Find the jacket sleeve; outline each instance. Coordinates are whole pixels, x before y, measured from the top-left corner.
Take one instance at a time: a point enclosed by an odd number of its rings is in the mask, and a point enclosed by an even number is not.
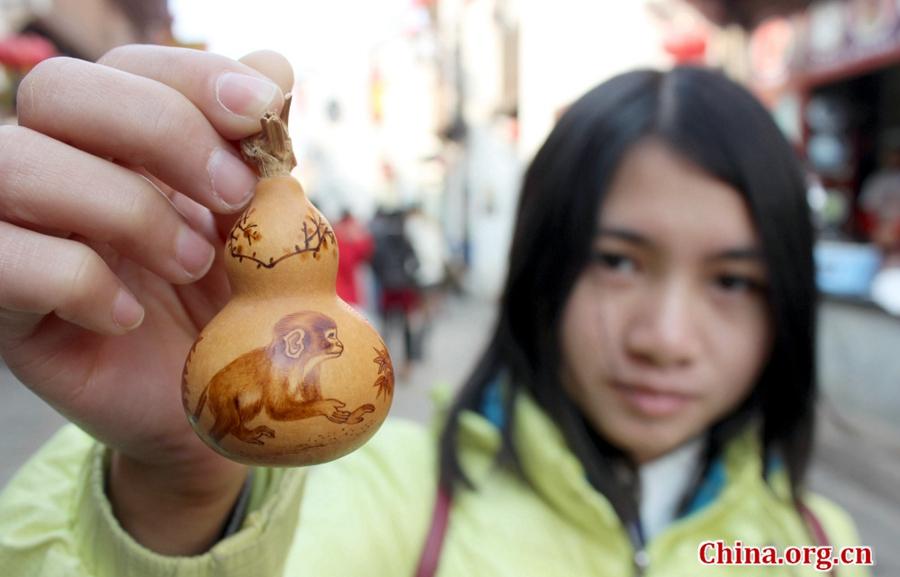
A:
[[[430,522],[437,482],[433,439],[417,425],[389,418],[374,437],[362,448],[334,462],[312,468],[309,472],[300,509],[299,525],[285,572],[285,577],[413,576]]]
[[[238,533],[218,543],[205,554],[191,557],[169,557],[157,554],[137,543],[123,530],[114,516],[104,490],[104,475],[110,451],[73,425],[67,425],[48,442],[17,474],[0,495],[0,575],[72,577],[122,577],[131,575],[185,577],[256,575],[281,575],[296,525],[305,472],[298,469],[256,469],[248,517]]]
[[[364,447],[335,462],[304,469],[256,468],[248,515],[240,531],[217,544],[202,556],[170,557],[157,554],[135,542],[119,525],[103,490],[109,450],[72,425],[65,426],[17,474],[0,496],[0,576],[107,577],[235,577],[240,576],[343,577],[347,575],[412,575],[430,519],[436,483],[434,441],[419,426],[390,419]]]

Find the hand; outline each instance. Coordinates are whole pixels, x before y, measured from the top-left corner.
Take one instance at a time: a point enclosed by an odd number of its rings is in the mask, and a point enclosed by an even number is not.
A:
[[[239,62],[199,51],[149,46],[128,46],[112,50],[96,64],[60,57],[42,62],[21,83],[18,94],[19,125],[0,128],[0,356],[23,383],[69,419],[115,450],[112,475],[124,475],[199,502],[216,503],[221,495],[237,493],[246,469],[219,456],[197,439],[184,416],[180,396],[181,374],[185,357],[198,332],[226,303],[230,294],[220,248],[237,212],[248,202],[257,178],[240,160],[233,142],[259,130],[259,119],[265,110],[279,111],[293,80],[289,64],[272,52],[253,53]]]
[[[322,414],[330,421],[341,424],[345,424],[351,413],[344,409],[345,403],[337,399],[323,399],[316,402],[314,414]]]

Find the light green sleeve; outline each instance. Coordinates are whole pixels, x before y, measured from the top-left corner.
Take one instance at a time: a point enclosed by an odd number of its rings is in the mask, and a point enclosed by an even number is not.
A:
[[[299,469],[256,469],[249,513],[240,532],[217,544],[205,554],[192,557],[168,557],[157,554],[135,542],[121,527],[113,515],[102,485],[109,451],[73,425],[66,425],[17,474],[0,495],[0,575],[71,577],[112,577],[143,576],[190,577],[256,575],[280,575],[293,538],[305,474]]]
[[[0,495],[0,576],[107,577],[224,577],[239,576],[344,577],[348,575],[412,575],[427,531],[436,487],[435,454],[432,437],[416,425],[389,420],[367,445],[338,461],[305,469],[256,469],[248,516],[239,532],[217,544],[203,556],[169,557],[154,553],[132,540],[114,517],[103,486],[109,451],[71,424],[63,428],[21,469]]]
[[[398,420],[389,420],[366,446],[337,461],[311,469],[306,483],[294,545],[288,559],[285,576],[345,577],[349,576],[404,577],[413,575],[427,534],[436,492],[436,451],[433,437],[418,425]]]

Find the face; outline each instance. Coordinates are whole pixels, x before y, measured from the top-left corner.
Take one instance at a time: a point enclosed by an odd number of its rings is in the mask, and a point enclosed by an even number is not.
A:
[[[770,353],[772,333],[765,295],[767,276],[757,235],[748,211],[737,191],[671,152],[665,145],[650,139],[636,146],[625,158],[608,192],[592,247],[592,259],[579,276],[564,310],[560,336],[563,356],[562,383],[596,431],[639,463],[657,458],[703,432],[709,426],[735,409],[750,393]]]
[[[340,356],[343,351],[343,345],[338,337],[336,328],[327,328],[324,334],[325,344],[324,348],[329,355],[334,356]]]

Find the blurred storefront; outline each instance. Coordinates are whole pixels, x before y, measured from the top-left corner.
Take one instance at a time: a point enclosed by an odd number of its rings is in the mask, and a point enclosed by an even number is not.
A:
[[[664,49],[661,32],[644,2],[561,0],[551,3],[520,0],[424,0],[433,8],[438,32],[439,96],[438,112],[443,143],[439,161],[446,170],[443,202],[444,220],[450,245],[468,268],[466,286],[472,293],[491,299],[502,289],[522,172],[565,108],[590,88],[617,73],[639,66],[663,66],[673,59]]]
[[[875,301],[889,311],[900,313],[900,287],[895,279],[884,285],[882,281],[900,267],[900,106],[900,3],[896,0],[836,0],[761,2],[730,2],[726,0],[689,0],[717,26],[709,32],[709,48],[705,62],[718,65],[751,87],[769,107],[782,130],[795,145],[808,170],[809,198],[819,232],[816,254],[819,286],[826,295],[868,303]]]
[[[487,0],[476,2],[460,0],[439,0],[434,8],[439,28],[440,92],[438,109],[442,147],[439,158],[446,171],[443,202],[444,221],[456,268],[465,269],[464,285],[472,293],[488,298],[498,295],[505,271],[505,264],[522,166],[517,153],[520,132],[519,127],[520,16],[517,0]]]
[[[825,293],[867,301],[873,299],[886,308],[900,314],[899,294],[888,294],[880,287],[900,256],[900,107],[900,3],[893,0],[829,0],[813,4],[790,16],[770,18],[755,28],[750,38],[750,82],[769,103],[787,134],[793,138],[810,171],[810,201],[815,210],[821,237],[816,253],[820,286]]]
[[[505,273],[507,255],[523,167],[552,126],[559,112],[583,91],[617,71],[641,61],[630,51],[603,49],[605,36],[598,33],[596,22],[603,22],[612,37],[637,38],[642,22],[633,15],[644,11],[640,3],[624,5],[617,2],[582,3],[572,0],[552,6],[514,0],[408,0],[405,31],[373,51],[369,70],[371,117],[382,158],[382,191],[376,194],[378,205],[401,206],[416,204],[441,223],[451,252],[451,268],[461,273],[459,279],[468,291],[488,299],[498,296]],[[580,45],[582,53],[573,61]]]

